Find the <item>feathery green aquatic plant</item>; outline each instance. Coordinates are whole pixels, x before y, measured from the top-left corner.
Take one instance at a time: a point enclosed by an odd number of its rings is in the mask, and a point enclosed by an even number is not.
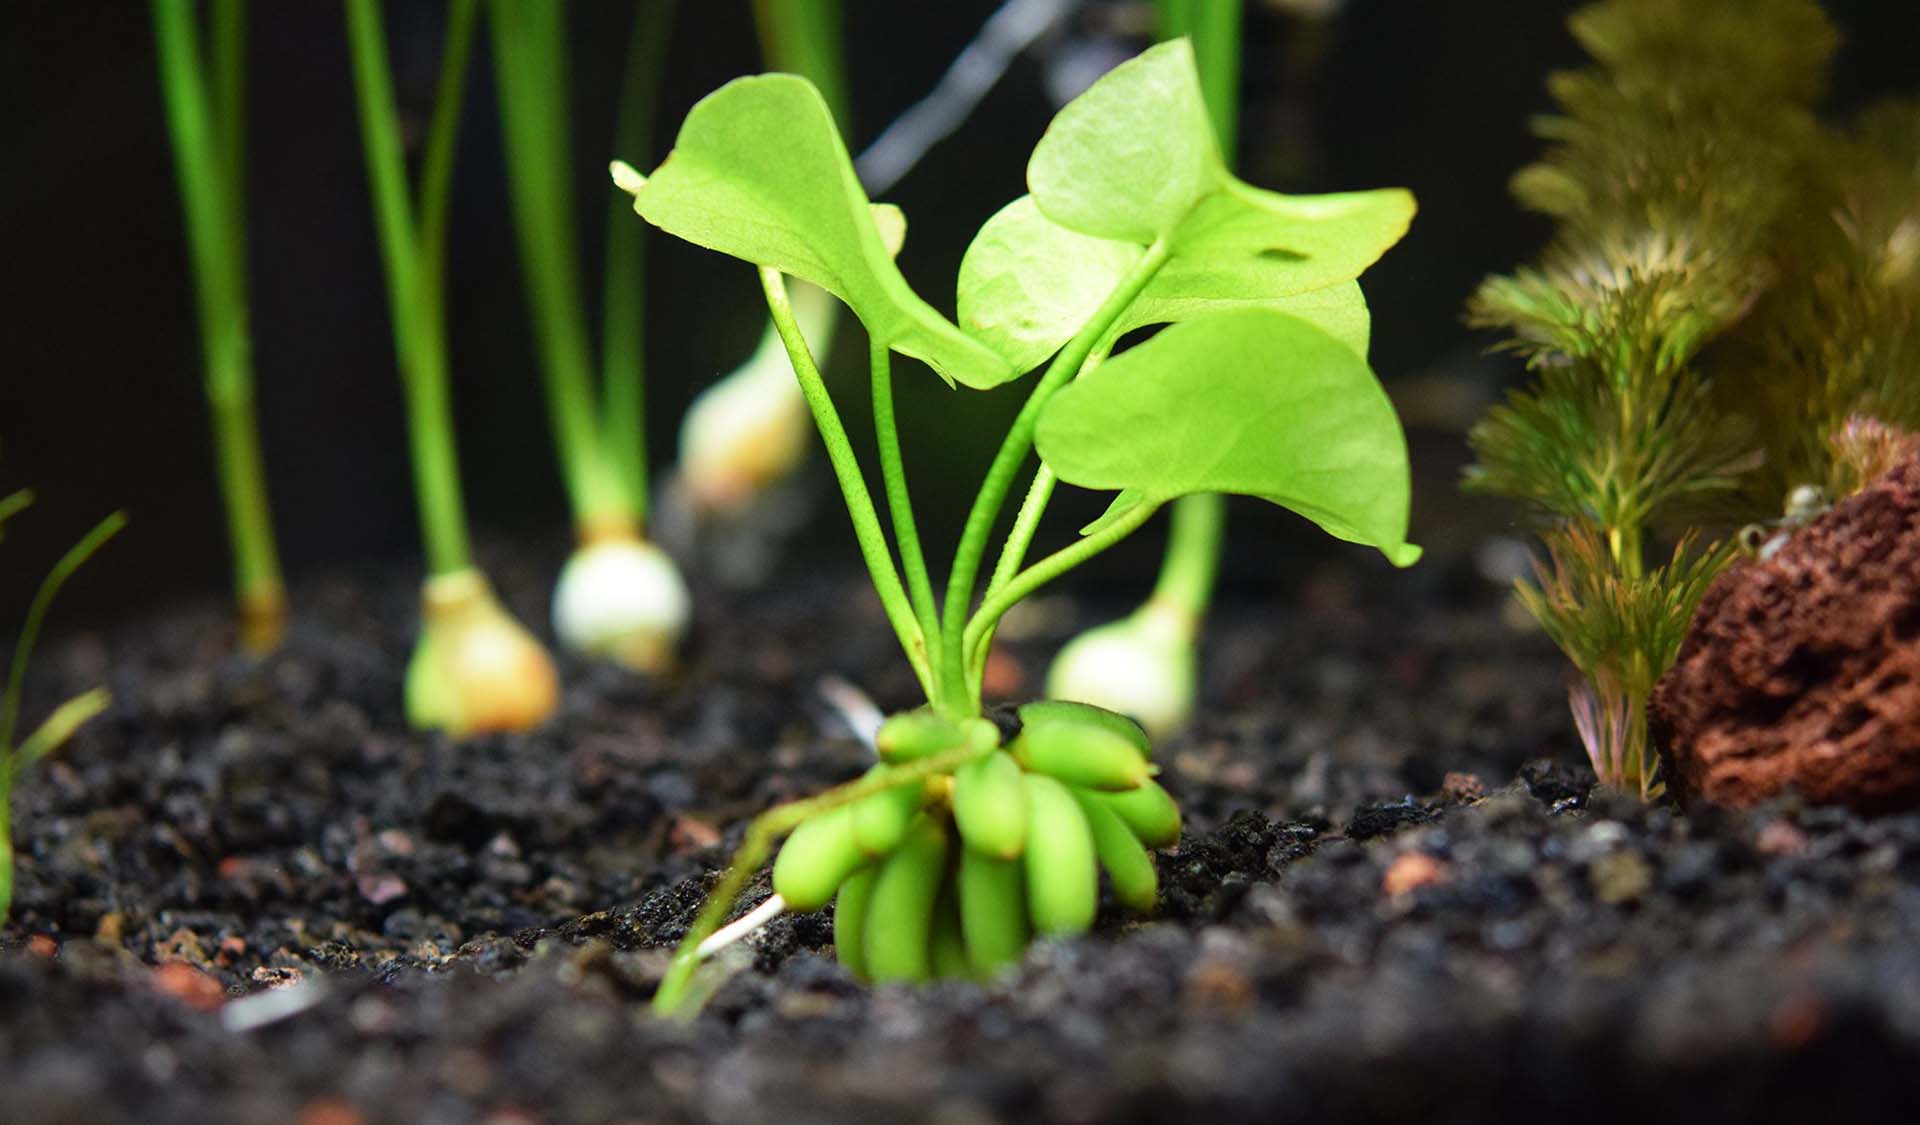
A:
[[[1650,797],[1661,789],[1645,723],[1652,684],[1670,664],[1701,594],[1732,551],[1685,537],[1666,566],[1648,567],[1649,536],[1734,497],[1755,461],[1750,431],[1721,407],[1701,352],[1749,314],[1779,270],[1770,247],[1799,200],[1796,189],[1818,131],[1813,109],[1837,38],[1812,0],[1610,0],[1575,12],[1570,28],[1599,65],[1552,76],[1549,87],[1562,112],[1535,124],[1550,149],[1513,181],[1518,198],[1559,221],[1555,239],[1538,266],[1484,283],[1469,307],[1469,322],[1507,333],[1503,347],[1524,356],[1534,380],[1474,428],[1467,488],[1523,499],[1544,517],[1548,558],[1521,597],[1583,674],[1572,704],[1590,760],[1602,781]]]

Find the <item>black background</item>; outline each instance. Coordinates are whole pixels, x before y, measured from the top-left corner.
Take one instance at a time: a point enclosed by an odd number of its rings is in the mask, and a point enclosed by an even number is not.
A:
[[[226,542],[214,480],[190,284],[144,4],[131,0],[13,0],[0,46],[7,132],[4,184],[5,330],[0,349],[0,487],[35,486],[41,503],[9,525],[0,558],[0,607],[17,607],[57,553],[105,510],[128,508],[134,525],[79,583],[65,614],[94,619],[177,596],[217,594],[226,586]],[[1410,238],[1364,278],[1375,314],[1374,364],[1398,396],[1415,376],[1439,372],[1489,385],[1515,376],[1508,364],[1483,362],[1457,311],[1477,280],[1531,255],[1548,228],[1510,202],[1505,180],[1537,150],[1526,119],[1546,110],[1545,72],[1582,61],[1563,28],[1566,0],[1354,0],[1339,21],[1304,115],[1286,100],[1299,83],[1286,64],[1300,27],[1257,1],[1249,18],[1242,163],[1248,179],[1288,191],[1410,186],[1422,205]],[[338,5],[320,0],[264,0],[253,7],[249,132],[252,309],[260,417],[281,550],[291,576],[409,563],[418,552],[403,425]],[[562,543],[567,519],[529,338],[506,203],[483,20],[460,144],[450,261],[455,403],[470,516],[483,535]],[[924,295],[950,310],[952,276],[973,228],[1022,188],[1023,159],[1050,115],[1040,57],[1023,58],[970,122],[891,193],[913,224],[902,265]],[[684,403],[749,349],[765,316],[745,266],[661,237],[651,240],[649,386],[654,463],[665,460]],[[846,0],[857,149],[928,88],[993,7],[992,3]],[[901,380],[907,447],[936,553],[1019,396],[948,391],[930,377]],[[574,131],[588,279],[597,278],[604,160],[629,4],[598,0],[574,4]],[[746,0],[680,4],[657,131],[662,151],[688,105],[727,78],[760,69]],[[1834,75],[1834,107],[1913,87],[1920,9],[1912,0],[1838,0],[1828,5],[1848,38]],[[432,96],[444,7],[435,0],[395,0],[387,10],[400,98],[416,133]],[[1418,432],[1416,542],[1444,538],[1461,509],[1451,498],[1463,448],[1457,431]],[[1238,507],[1235,574],[1255,582],[1275,556],[1319,549],[1319,536],[1296,518]],[[851,540],[833,503],[824,501],[800,554],[852,561]],[[842,407],[857,434],[863,403],[854,378]],[[1117,565],[1137,570],[1152,563],[1149,541]]]

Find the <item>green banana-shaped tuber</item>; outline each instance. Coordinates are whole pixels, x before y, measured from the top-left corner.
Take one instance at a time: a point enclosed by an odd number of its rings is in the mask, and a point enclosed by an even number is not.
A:
[[[880,864],[871,894],[865,928],[864,952],[867,972],[874,981],[922,981],[930,976],[929,946],[935,902],[941,888],[948,849],[948,833],[944,819],[923,815],[913,823],[900,847]]]
[[[1087,819],[1073,796],[1061,782],[1045,774],[1027,774],[1026,787],[1029,821],[1027,848],[1023,854],[1029,913],[1035,932],[1042,936],[1078,934],[1088,929],[1096,916],[1098,904],[1098,878],[1095,849]]]
[[[1158,905],[1157,873],[1151,856],[1129,827],[1093,793],[1074,790],[1074,796],[1086,817],[1100,863],[1108,871],[1116,898],[1122,905],[1136,913],[1151,914]]]
[[[1149,781],[1134,789],[1122,792],[1095,792],[1088,795],[1114,812],[1148,848],[1166,848],[1178,843],[1181,829],[1181,814],[1171,796],[1157,783]]]
[[[962,927],[961,905],[951,872],[936,901],[929,944],[929,962],[933,977],[960,979],[970,977],[973,973]]]
[[[1026,845],[1028,818],[1024,788],[1024,775],[1018,763],[1005,751],[996,751],[962,767],[955,773],[952,799],[954,819],[961,838],[968,849],[997,859],[1012,859],[1019,855]]]
[[[852,806],[843,806],[808,819],[792,832],[779,852],[773,871],[773,887],[790,909],[803,912],[821,908],[830,901],[845,879],[869,860],[856,841]]]
[[[1132,739],[1104,725],[1057,718],[1049,718],[1025,724],[1010,748],[1022,766],[1031,772],[1048,775],[1075,787],[1107,791],[1131,790],[1150,780],[1156,769]]]
[[[955,870],[961,922],[969,960],[975,974],[984,978],[1020,960],[1030,936],[1022,863],[1017,859],[1000,860],[964,849]]]
[[[857,845],[864,854],[870,857],[885,856],[899,846],[922,804],[923,785],[917,783],[893,786],[852,803],[854,836]],[[874,771],[884,770],[886,766],[875,766]]]
[[[868,980],[865,954],[864,935],[877,869],[869,867],[856,872],[844,881],[835,900],[834,937],[836,954],[841,964],[857,979]]]

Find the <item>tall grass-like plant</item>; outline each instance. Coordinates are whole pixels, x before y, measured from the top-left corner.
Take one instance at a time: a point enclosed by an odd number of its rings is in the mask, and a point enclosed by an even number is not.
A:
[[[422,629],[406,675],[406,710],[412,724],[458,735],[530,728],[546,718],[558,704],[558,680],[552,662],[540,644],[499,605],[482,573],[473,565],[459,478],[448,376],[445,269],[447,225],[455,143],[478,0],[452,0],[448,8],[447,33],[432,118],[424,145],[417,196],[409,190],[379,0],[346,0],[345,12],[365,156],[386,282],[399,370],[405,394],[413,474],[426,551]]]
[[[636,671],[659,671],[671,661],[690,616],[690,598],[677,567],[644,536],[648,496],[644,400],[644,227],[621,218],[626,207],[616,204],[608,218],[598,381],[587,324],[574,219],[566,16],[570,7],[559,0],[490,0],[495,67],[509,183],[523,268],[556,444],[572,506],[578,545],[555,586],[552,621],[562,645],[615,659]],[[649,151],[655,91],[672,9],[667,0],[636,3],[617,115],[614,152],[638,156]]]
[[[161,86],[192,265],[203,354],[203,383],[211,409],[217,466],[226,512],[243,644],[256,652],[273,648],[284,633],[287,604],[271,519],[255,410],[253,360],[247,298],[245,155],[247,0],[209,0],[205,42],[196,26],[194,0],[151,0]]]

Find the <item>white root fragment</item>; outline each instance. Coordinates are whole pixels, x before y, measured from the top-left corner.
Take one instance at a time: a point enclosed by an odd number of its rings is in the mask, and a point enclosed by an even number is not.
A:
[[[774,894],[751,911],[717,930],[702,942],[696,949],[696,956],[704,960],[745,938],[771,922],[785,911],[786,903],[779,894]]]
[[[877,734],[886,717],[867,693],[849,681],[837,675],[827,675],[820,680],[816,689],[819,695],[863,744],[877,755]]]

